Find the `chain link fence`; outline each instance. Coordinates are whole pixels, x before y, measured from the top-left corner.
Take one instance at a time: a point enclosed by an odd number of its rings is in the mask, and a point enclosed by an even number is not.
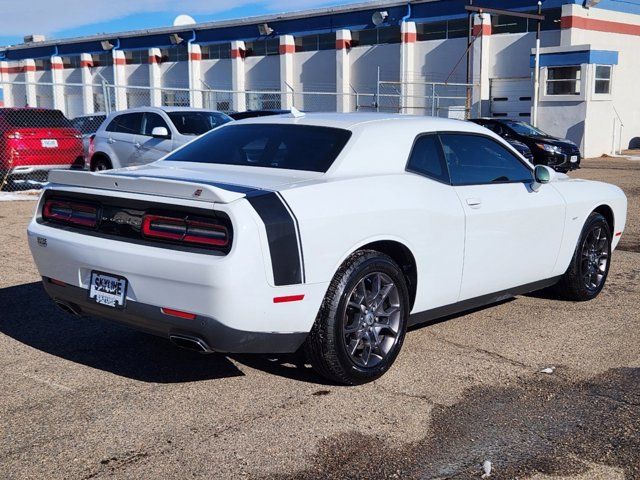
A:
[[[290,87],[283,91],[271,89],[257,89],[241,91],[205,88],[200,89],[136,86],[115,86],[102,76],[96,76],[91,84],[71,83],[59,84],[43,82],[0,82],[0,98],[8,108],[0,109],[0,191],[18,191],[39,188],[46,182],[50,169],[83,168],[88,164],[90,138],[110,112],[145,106],[186,107],[202,108],[226,112],[253,110],[287,110],[294,107],[303,112],[328,112],[343,111],[400,113],[466,119],[476,114],[468,99],[476,98],[478,86],[456,83],[377,81],[375,89],[366,88],[364,92],[352,87],[350,93],[338,93],[329,90],[305,91]]]

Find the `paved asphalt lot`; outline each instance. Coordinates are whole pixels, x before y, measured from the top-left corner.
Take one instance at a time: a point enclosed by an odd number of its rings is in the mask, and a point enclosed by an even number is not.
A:
[[[540,295],[523,297],[412,330],[393,369],[376,383],[350,388],[327,384],[295,358],[203,356],[174,348],[166,341],[99,320],[74,318],[58,311],[46,297],[27,249],[25,231],[34,202],[0,202],[0,478],[268,478],[480,478],[484,460],[493,462],[492,479],[639,479],[640,467],[640,162],[605,159],[590,161],[575,176],[609,181],[620,185],[630,198],[629,224],[613,263],[606,290],[591,303],[559,302]],[[541,368],[556,366],[554,374],[540,373]]]

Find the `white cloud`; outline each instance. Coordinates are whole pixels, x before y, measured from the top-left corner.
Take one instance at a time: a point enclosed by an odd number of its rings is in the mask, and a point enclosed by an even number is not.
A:
[[[2,34],[7,36],[34,33],[42,33],[50,35],[63,30],[115,20],[132,15],[143,15],[147,13],[185,13],[193,16],[214,14],[229,11],[236,8],[253,5],[261,7],[272,12],[291,11],[338,3],[334,0],[167,0],[29,0],[25,1],[9,0],[0,0],[0,10],[2,17]]]

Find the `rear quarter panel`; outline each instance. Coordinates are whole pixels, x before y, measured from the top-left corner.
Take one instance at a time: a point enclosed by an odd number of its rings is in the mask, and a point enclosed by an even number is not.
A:
[[[343,262],[356,250],[369,243],[382,240],[396,241],[404,245],[412,252],[417,264],[417,294],[413,311],[421,311],[456,302],[458,298],[462,270],[464,243],[464,213],[458,198],[451,187],[412,173],[396,174],[334,180],[281,191],[296,216],[299,224],[307,279],[308,283],[329,282]]]

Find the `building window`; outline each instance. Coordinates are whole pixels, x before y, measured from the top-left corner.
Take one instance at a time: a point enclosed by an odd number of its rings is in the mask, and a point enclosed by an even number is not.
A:
[[[202,59],[226,59],[230,58],[231,48],[231,43],[224,43],[222,44],[213,44],[209,45],[201,46]]]
[[[147,64],[149,55],[148,50],[134,50],[130,51],[124,51],[125,57],[125,61],[127,65],[134,64]]]
[[[309,51],[328,50],[335,49],[335,33],[327,33],[325,34],[316,34],[303,36],[295,38],[295,51],[298,52]]]
[[[279,38],[270,38],[268,39],[263,39],[251,42],[245,42],[245,57],[254,56],[262,56],[279,55]]]
[[[389,26],[387,27],[383,27],[372,29],[368,29],[352,32],[352,45],[357,46],[399,43],[401,42],[401,32],[399,26]]]
[[[581,66],[563,66],[561,67],[548,67],[547,70],[546,95],[580,95],[581,91]]]
[[[61,57],[63,66],[64,69],[75,68],[80,68],[80,57],[79,55],[77,56],[65,56]]]
[[[611,80],[612,66],[606,65],[595,65],[595,88],[594,92],[597,94],[611,94]]]
[[[444,39],[453,38],[463,38],[468,36],[468,20],[464,18],[454,20],[435,22],[417,24],[416,27],[418,41],[423,41]]]
[[[36,59],[34,60],[36,71],[43,71],[50,70],[51,68],[51,63],[50,59],[46,58],[42,59]]]
[[[561,8],[555,8],[551,9],[546,9],[541,12],[546,17],[541,23],[541,31],[555,30],[560,29],[561,23],[561,16],[562,18]],[[529,19],[528,24],[528,32],[535,32],[537,29],[537,20]],[[532,13],[537,14],[537,11],[531,11],[526,13]]]
[[[177,45],[165,48],[160,49],[161,55],[161,62],[171,62],[188,61],[188,48],[186,44],[183,45]]]
[[[108,66],[113,65],[113,57],[111,51],[98,54],[92,54],[92,63],[94,67],[103,66]]]
[[[515,17],[507,15],[492,15],[491,20],[492,34],[513,33],[518,33],[527,32],[528,24],[528,19],[519,17]],[[535,29],[535,21],[533,26]]]

